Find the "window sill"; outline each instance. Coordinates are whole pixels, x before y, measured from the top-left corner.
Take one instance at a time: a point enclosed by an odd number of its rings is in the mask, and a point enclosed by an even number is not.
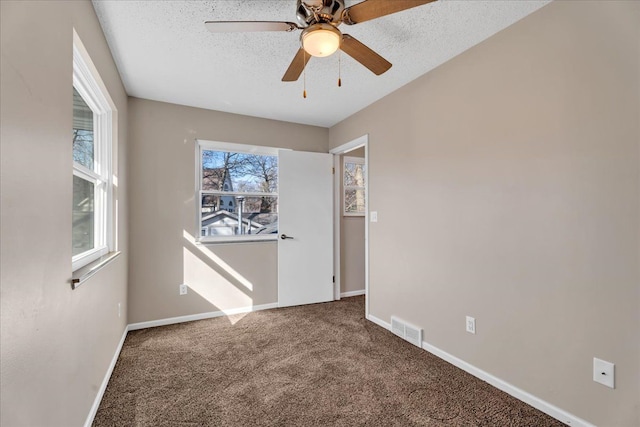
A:
[[[119,250],[114,252],[110,252],[102,256],[95,260],[73,272],[71,282],[72,289],[75,289],[87,280],[112,261],[118,257],[121,253]]]
[[[237,238],[239,237],[231,238],[201,238],[197,243],[202,245],[233,244],[253,243],[272,242],[277,242],[278,238],[278,235],[269,235],[271,236],[261,238],[251,237]]]

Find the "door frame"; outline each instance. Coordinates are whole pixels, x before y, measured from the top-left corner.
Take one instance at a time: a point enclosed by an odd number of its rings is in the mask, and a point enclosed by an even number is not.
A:
[[[340,189],[342,177],[340,173],[341,167],[340,155],[364,146],[365,156],[365,259],[365,314],[368,319],[369,311],[369,205],[369,174],[368,133],[351,141],[334,148],[329,151],[333,156],[335,174],[334,175],[334,274],[335,278],[334,289],[334,300],[340,300],[340,278],[341,268],[340,257],[341,253],[340,248],[340,221],[342,213],[341,193]]]

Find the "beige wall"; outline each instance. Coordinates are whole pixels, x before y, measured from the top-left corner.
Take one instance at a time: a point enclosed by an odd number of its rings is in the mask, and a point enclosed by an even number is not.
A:
[[[126,304],[127,254],[126,151],[127,98],[90,1],[55,2],[1,1],[0,5],[1,83],[0,187],[2,200],[0,208],[1,358],[1,393],[0,425],[5,426],[76,426],[84,424],[127,323],[126,314],[118,318],[117,303]],[[88,51],[118,109],[119,132],[118,185],[118,238],[123,255],[75,290],[70,288],[71,267],[72,143],[72,31],[74,26]]]
[[[639,426],[640,367],[639,304],[639,78],[640,2],[554,2],[537,12],[330,129],[330,148],[369,133],[370,209],[378,211],[379,222],[370,226],[370,313],[388,323],[392,314],[423,327],[425,341],[584,419],[603,426]],[[592,360],[594,356],[616,363],[616,390],[592,382]],[[392,194],[395,200],[411,200],[418,215],[409,230],[399,230],[397,219],[399,205],[387,202]],[[465,314],[477,318],[477,335],[464,332]]]
[[[212,111],[152,101],[130,98],[129,103],[130,122],[131,200],[130,220],[131,226],[131,265],[129,277],[129,317],[133,323],[277,302],[277,242],[205,245],[194,244],[193,235],[196,229],[196,204],[194,199],[196,138],[216,141],[251,144],[318,152],[327,152],[328,129]],[[182,282],[189,286],[188,294],[180,297],[178,289]]]
[[[340,215],[340,259],[340,263],[341,269],[340,276],[340,282],[341,292],[365,291],[365,226],[364,217],[360,216],[346,216]],[[365,157],[365,153],[364,146],[341,156],[340,167],[343,167],[342,159],[346,156],[351,157]],[[341,194],[343,198],[344,192],[341,184]],[[342,202],[341,210],[344,205],[344,199]]]

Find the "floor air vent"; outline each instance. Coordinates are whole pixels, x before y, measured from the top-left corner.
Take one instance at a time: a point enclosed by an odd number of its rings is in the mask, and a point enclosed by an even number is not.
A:
[[[411,343],[419,347],[422,347],[422,330],[403,321],[397,318],[392,316],[391,321],[391,328],[393,333]]]

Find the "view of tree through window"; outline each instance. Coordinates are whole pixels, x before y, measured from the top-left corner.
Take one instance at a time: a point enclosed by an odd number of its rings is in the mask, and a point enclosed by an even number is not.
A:
[[[260,235],[277,234],[278,221],[277,206],[278,198],[277,193],[278,161],[277,156],[251,154],[236,152],[208,150],[202,149],[201,200],[201,237],[214,236]]]
[[[365,169],[364,158],[345,157],[343,165],[344,174],[343,175],[344,199],[344,215],[363,215],[365,212]]]
[[[91,170],[94,170],[94,149],[93,112],[88,106],[74,87],[73,92],[73,160]]]

